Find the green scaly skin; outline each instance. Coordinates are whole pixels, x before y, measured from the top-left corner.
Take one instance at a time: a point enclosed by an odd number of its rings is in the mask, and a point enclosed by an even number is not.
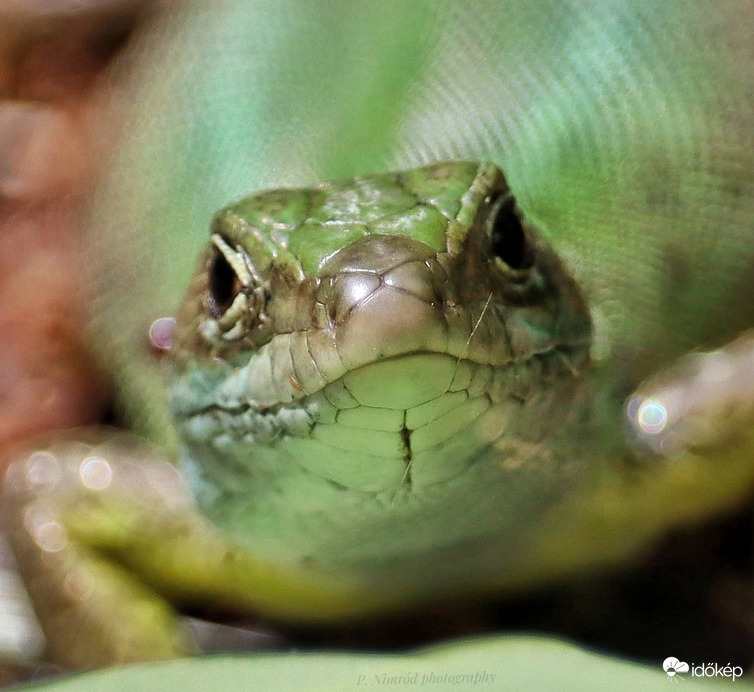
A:
[[[419,597],[477,586],[514,564],[517,542],[544,510],[569,492],[587,469],[576,466],[572,447],[560,433],[581,414],[579,394],[588,360],[590,324],[586,305],[556,256],[531,227],[522,228],[503,176],[495,166],[453,162],[397,174],[348,179],[305,190],[265,192],[223,209],[213,222],[213,242],[201,263],[180,318],[177,373],[171,387],[172,408],[182,442],[181,461],[204,511],[234,539],[272,562],[344,572],[380,589],[412,593]]]
[[[343,622],[453,597],[495,593],[556,579],[565,573],[629,558],[667,527],[720,510],[745,495],[754,475],[751,409],[740,405],[731,416],[732,383],[745,371],[751,343],[743,338],[722,352],[682,364],[647,383],[631,398],[624,421],[620,402],[589,363],[591,325],[585,301],[556,254],[518,212],[501,172],[491,165],[452,161],[398,174],[346,179],[304,190],[269,191],[246,198],[220,211],[179,315],[171,378],[172,409],[181,443],[180,460],[199,505],[219,531],[197,516],[171,468],[128,438],[102,433],[37,449],[14,465],[5,488],[5,521],[49,641],[48,657],[71,667],[180,655],[192,649],[167,601],[232,603],[241,611],[298,623]],[[723,355],[726,373],[713,367]]]

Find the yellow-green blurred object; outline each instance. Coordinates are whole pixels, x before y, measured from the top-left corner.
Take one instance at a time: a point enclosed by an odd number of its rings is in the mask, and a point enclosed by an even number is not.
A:
[[[447,692],[455,690],[551,690],[587,692],[614,689],[635,692],[664,691],[678,678],[708,692],[730,689],[731,675],[710,678],[694,677],[691,671],[670,678],[659,666],[652,668],[598,655],[562,642],[531,637],[499,637],[465,641],[431,648],[411,655],[389,655],[282,654],[214,657],[138,666],[79,676],[25,688],[63,692],[126,692],[137,688],[145,692],[181,692],[187,688],[220,692],[243,689],[268,690],[347,691],[365,689],[387,689],[406,692],[419,689]],[[738,678],[735,689],[750,690],[753,686]]]

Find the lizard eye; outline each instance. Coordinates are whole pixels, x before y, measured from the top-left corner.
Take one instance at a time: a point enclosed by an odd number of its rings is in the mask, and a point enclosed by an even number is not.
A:
[[[214,346],[227,344],[247,337],[253,332],[259,334],[267,323],[266,308],[269,297],[269,286],[257,274],[245,249],[216,232],[211,238],[211,248],[209,252],[205,271],[202,275],[205,281],[203,305],[207,315],[201,322],[200,330],[205,340]]]
[[[489,233],[493,253],[507,268],[517,272],[528,270],[534,264],[534,252],[515,206],[515,198],[510,195],[506,195],[493,202],[489,220]]]
[[[242,282],[233,268],[221,251],[215,247],[210,260],[208,270],[208,286],[209,292],[208,309],[213,318],[220,318],[231,306],[236,297],[242,288]]]

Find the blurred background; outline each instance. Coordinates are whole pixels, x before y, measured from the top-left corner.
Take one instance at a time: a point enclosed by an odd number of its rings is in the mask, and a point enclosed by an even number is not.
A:
[[[754,202],[754,6],[747,0],[588,0],[357,2],[260,1],[164,2],[144,0],[3,0],[0,9],[0,463],[34,434],[109,419],[133,426],[159,444],[170,445],[170,435],[145,337],[150,321],[173,312],[215,209],[252,190],[462,157],[494,161],[504,169],[522,208],[541,225],[586,288],[597,324],[595,357],[611,364],[619,393],[687,349],[715,346],[754,324],[752,207]],[[619,580],[584,583],[567,592],[504,607],[499,618],[518,628],[563,632],[595,646],[650,660],[671,654],[662,642],[681,642],[701,660],[749,662],[754,638],[749,517],[740,516],[709,528],[675,536],[649,562]]]

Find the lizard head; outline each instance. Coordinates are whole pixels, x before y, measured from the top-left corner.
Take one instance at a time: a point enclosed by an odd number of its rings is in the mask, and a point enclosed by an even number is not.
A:
[[[488,164],[445,162],[401,173],[351,178],[304,189],[266,191],[240,200],[216,214],[208,243],[179,314],[171,391],[172,408],[182,442],[181,458],[200,503],[211,517],[257,551],[277,559],[366,566],[378,556],[428,555],[514,530],[560,494],[578,472],[574,460],[550,443],[571,418],[589,359],[591,325],[585,301],[557,255],[522,216],[499,168]]]

